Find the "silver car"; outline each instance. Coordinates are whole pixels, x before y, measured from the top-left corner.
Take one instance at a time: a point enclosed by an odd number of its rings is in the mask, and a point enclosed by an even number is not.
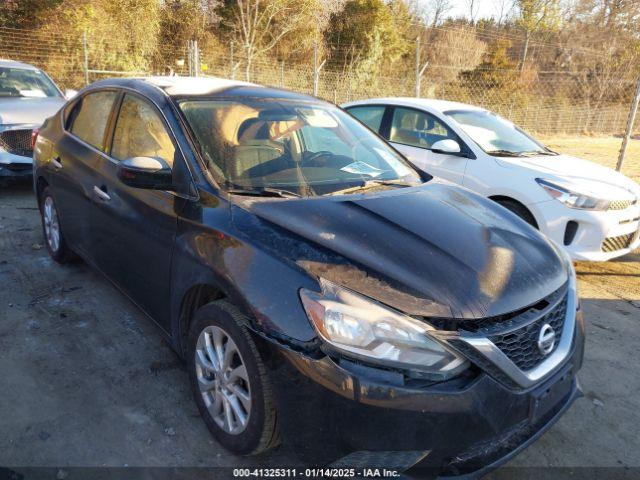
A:
[[[68,90],[65,95],[47,74],[31,65],[9,60],[0,60],[0,179],[4,177],[11,177],[30,176],[32,172],[32,137],[33,129],[38,127],[50,116],[60,109],[68,97],[76,93]]]

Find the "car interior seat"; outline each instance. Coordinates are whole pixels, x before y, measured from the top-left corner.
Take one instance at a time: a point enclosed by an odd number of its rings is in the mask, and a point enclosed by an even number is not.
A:
[[[229,173],[232,178],[245,178],[250,170],[255,167],[282,156],[284,152],[284,148],[283,144],[269,139],[269,127],[268,122],[257,118],[250,118],[243,122],[238,130],[237,139],[237,144],[234,148],[234,154],[233,161],[229,167]]]

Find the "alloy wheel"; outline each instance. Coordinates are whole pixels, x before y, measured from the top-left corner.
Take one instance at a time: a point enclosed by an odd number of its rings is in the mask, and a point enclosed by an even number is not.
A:
[[[49,196],[47,196],[44,202],[43,209],[43,215],[45,235],[49,246],[53,252],[57,252],[60,246],[60,229],[57,212],[53,199]]]
[[[195,365],[200,393],[213,420],[224,432],[234,435],[242,433],[247,427],[251,412],[251,393],[249,379],[245,363],[236,344],[226,331],[216,326],[208,326],[200,334],[197,341],[195,356]]]

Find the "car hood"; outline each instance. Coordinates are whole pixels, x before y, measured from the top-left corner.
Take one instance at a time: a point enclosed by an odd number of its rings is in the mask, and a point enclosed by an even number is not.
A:
[[[566,283],[568,272],[554,246],[540,234],[507,210],[467,190],[433,180],[423,186],[375,193],[306,199],[246,201],[240,199],[237,205],[253,214],[263,233],[258,233],[254,222],[239,226],[255,242],[260,242],[287,261],[292,261],[315,277],[321,277],[354,290],[411,315],[459,318],[480,318],[507,313],[535,303]]]
[[[43,123],[45,119],[51,116],[59,110],[66,101],[62,98],[57,98],[49,97],[47,98],[0,98],[0,125],[11,125],[20,124],[39,125]]]
[[[612,169],[583,159],[562,154],[555,156],[543,156],[519,158],[498,158],[498,162],[504,165],[519,166],[535,170],[538,177],[550,180],[558,180],[581,193],[605,199],[618,200],[632,199],[640,195],[640,186],[628,177]]]

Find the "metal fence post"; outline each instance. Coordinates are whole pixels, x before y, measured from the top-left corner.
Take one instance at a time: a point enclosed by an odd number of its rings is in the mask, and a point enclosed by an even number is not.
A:
[[[194,60],[194,76],[198,77],[199,75],[200,77],[200,53],[198,47],[198,43],[195,39],[193,42]]]
[[[284,60],[281,60],[280,63],[280,87],[283,88],[284,88],[285,84],[284,73],[285,70],[284,65]]]
[[[313,61],[314,74],[313,77],[313,95],[317,97],[319,89],[319,82],[320,72],[326,62],[326,58],[319,66],[318,61],[317,42],[314,42]]]
[[[187,45],[187,58],[188,76],[193,76],[193,57],[192,44],[192,40],[188,40]]]
[[[87,35],[85,30],[82,37],[83,53],[83,67],[84,73],[85,85],[89,85],[89,77],[88,52]]]
[[[421,78],[424,72],[428,65],[427,61],[422,67],[421,64],[420,56],[421,50],[421,44],[419,36],[416,41],[415,69],[415,97],[421,97]]]
[[[420,67],[420,39],[418,36],[416,43],[415,66],[415,97],[420,97],[421,84],[419,71]]]
[[[616,168],[617,172],[621,170],[623,164],[627,146],[632,132],[638,107],[640,100],[640,77],[637,82],[636,89],[634,97],[629,114],[626,128],[622,143]]]
[[[234,42],[232,41],[230,45],[230,77],[233,81],[235,79],[235,75],[234,52]]]

